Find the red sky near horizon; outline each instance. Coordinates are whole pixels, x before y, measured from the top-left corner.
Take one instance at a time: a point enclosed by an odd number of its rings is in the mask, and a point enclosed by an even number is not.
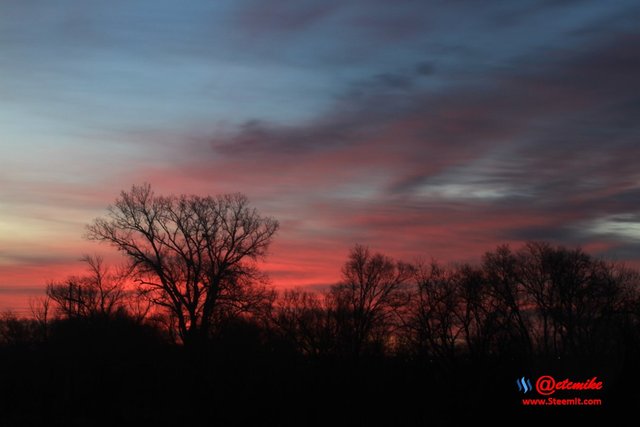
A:
[[[305,1],[287,4],[270,0],[172,3],[118,1],[84,7],[9,1],[0,6],[0,308],[26,312],[29,298],[42,292],[47,282],[82,273],[81,254],[101,253],[114,263],[119,261],[113,249],[83,239],[84,227],[132,184],[151,183],[157,193],[217,194],[243,191],[262,214],[275,217],[282,223],[264,267],[277,287],[303,286],[320,288],[336,282],[350,247],[357,243],[406,261],[422,258],[474,262],[498,244],[541,240],[582,248],[595,255],[640,265],[640,102],[640,34],[637,28],[640,6],[635,2],[485,2],[481,8],[471,3]]]

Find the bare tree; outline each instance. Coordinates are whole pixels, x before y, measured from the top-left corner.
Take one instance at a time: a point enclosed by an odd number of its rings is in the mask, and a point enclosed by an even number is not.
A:
[[[140,324],[148,320],[154,320],[155,323],[164,323],[157,321],[163,316],[161,316],[153,311],[153,304],[147,294],[146,290],[138,288],[132,290],[130,289],[125,292],[125,302],[126,304],[125,309],[128,314],[136,323]]]
[[[43,340],[46,341],[48,337],[50,319],[51,315],[50,311],[51,299],[47,295],[43,296],[29,298],[29,305],[31,314],[37,325]]]
[[[338,324],[338,332],[343,344],[355,358],[359,357],[368,345],[378,345],[382,347],[389,343],[384,342],[389,336],[389,330],[393,325],[396,318],[396,310],[407,302],[408,294],[405,289],[416,271],[410,264],[399,262],[379,253],[372,254],[365,246],[356,245],[352,250],[342,270],[343,281],[332,287],[329,296]]]
[[[219,297],[216,309],[213,312],[210,323],[210,332],[214,334],[223,332],[225,327],[239,320],[249,321],[255,324],[260,324],[266,326],[270,323],[272,307],[277,296],[277,292],[265,281],[263,275],[251,274],[234,282],[233,286],[227,287],[223,293]]]
[[[112,272],[105,264],[103,259],[98,256],[86,256],[81,259],[88,266],[89,274],[84,276],[73,276],[62,282],[48,284],[46,289],[48,299],[56,304],[58,313],[69,318],[94,318],[98,317],[106,319],[112,316],[119,310],[124,308],[126,294],[124,287],[129,272],[123,271]]]
[[[531,355],[532,345],[530,333],[530,327],[525,309],[526,295],[524,291],[518,269],[518,258],[508,245],[499,245],[495,251],[485,253],[482,266],[487,283],[496,302],[494,310],[498,312],[501,323],[501,331],[506,339],[500,340],[512,350],[519,351],[526,355]]]
[[[491,354],[500,325],[499,302],[487,284],[484,272],[480,267],[464,264],[457,267],[456,277],[459,299],[457,314],[462,330],[462,335],[470,356],[474,361],[479,361]]]
[[[225,300],[238,300],[238,289],[256,274],[255,261],[266,254],[273,236],[278,228],[278,221],[259,215],[255,209],[251,209],[247,198],[240,194],[229,194],[216,197],[183,196],[156,196],[149,185],[141,185],[121,193],[105,217],[96,219],[88,227],[87,237],[92,240],[107,242],[129,257],[138,284],[156,304],[168,310],[177,323],[178,334],[185,343],[198,342],[208,336],[217,310]]]
[[[615,330],[614,323],[619,321],[621,314],[629,311],[629,302],[634,301],[638,283],[638,273],[622,266],[596,259],[579,249],[569,249],[562,247],[555,247],[543,242],[529,242],[519,253],[519,275],[526,291],[530,298],[535,314],[532,330],[538,337],[538,350],[545,356],[564,356],[570,354],[585,354],[601,352],[605,348],[610,348],[613,337],[611,331]]]
[[[325,294],[303,291],[299,289],[286,291],[278,298],[273,315],[273,321],[278,329],[287,339],[291,340],[302,354],[314,356],[325,354],[333,350],[336,333],[336,322],[327,307]]]
[[[42,336],[40,335],[39,326],[35,320],[24,317],[19,317],[14,311],[7,310],[0,313],[0,345],[6,345],[16,347],[27,347],[42,341]]]
[[[418,353],[446,362],[451,362],[455,359],[458,340],[464,329],[459,315],[460,303],[460,288],[458,284],[459,278],[454,269],[445,267],[432,260],[431,264],[418,263],[417,268],[417,286],[410,303],[408,320],[405,325],[410,332],[409,339]]]

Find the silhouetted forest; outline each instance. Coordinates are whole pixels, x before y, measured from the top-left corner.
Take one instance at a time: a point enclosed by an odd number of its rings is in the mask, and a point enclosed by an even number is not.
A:
[[[32,317],[20,319],[8,312],[0,320],[0,426],[54,425],[69,426],[117,425],[324,426],[330,425],[453,426],[486,421],[495,424],[599,424],[633,412],[638,395],[640,344],[640,274],[633,269],[594,257],[577,248],[558,247],[544,242],[531,242],[516,250],[504,245],[484,254],[479,264],[406,263],[356,244],[342,267],[342,279],[323,293],[298,289],[275,292],[252,262],[264,254],[278,224],[257,214],[241,195],[208,198],[155,196],[147,185],[122,194],[107,216],[89,226],[89,238],[107,241],[129,256],[131,263],[123,267],[108,266],[100,257],[84,257],[88,273],[46,285],[46,297],[32,303]],[[523,407],[515,379],[544,375],[584,380],[595,376],[604,382],[601,407]]]

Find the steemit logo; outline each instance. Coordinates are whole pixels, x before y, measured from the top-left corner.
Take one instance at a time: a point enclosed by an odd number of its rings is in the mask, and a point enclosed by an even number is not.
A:
[[[516,380],[517,386],[518,386],[518,390],[524,393],[528,393],[528,392],[533,390],[532,386],[531,381],[523,376],[522,378]]]

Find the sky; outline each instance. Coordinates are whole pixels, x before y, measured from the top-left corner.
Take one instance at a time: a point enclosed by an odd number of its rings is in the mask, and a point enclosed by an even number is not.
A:
[[[299,0],[141,1],[0,0],[0,309],[27,310],[29,298],[42,293],[45,284],[82,271],[81,255],[99,253],[118,263],[113,248],[83,239],[86,224],[103,214],[121,191],[148,181],[159,194],[198,194],[245,193],[260,213],[278,218],[281,225],[264,267],[276,288],[303,286],[318,290],[337,281],[349,250],[356,242],[400,259],[434,258],[446,262],[474,262],[498,244],[541,240],[584,249],[595,255],[640,266],[640,5],[635,1],[382,1]]]

